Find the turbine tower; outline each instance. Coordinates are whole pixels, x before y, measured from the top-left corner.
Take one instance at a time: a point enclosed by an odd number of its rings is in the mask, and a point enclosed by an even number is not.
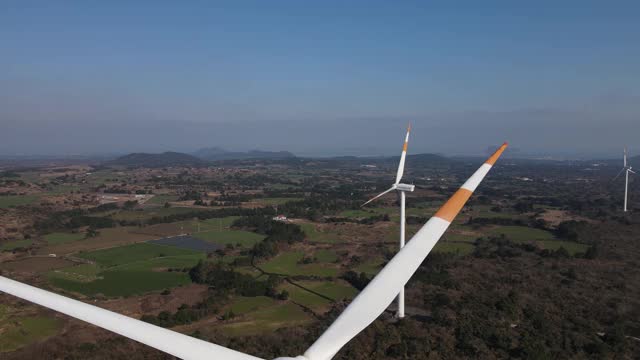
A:
[[[627,148],[625,145],[624,149],[623,162],[623,167],[620,171],[614,178],[612,181],[618,178],[623,171],[625,172],[625,183],[624,200],[624,204],[623,211],[627,213],[628,193],[628,189],[629,173],[637,174],[633,171],[631,166],[628,166],[627,161]]]
[[[388,189],[369,200],[362,205],[363,207],[378,198],[394,190],[397,190],[400,200],[400,241],[399,245],[400,251],[405,245],[405,207],[406,197],[405,193],[408,191],[413,193],[415,186],[413,185],[400,183],[403,175],[406,156],[411,125],[409,124],[407,130],[398,168],[396,176],[395,183]],[[398,311],[397,315],[400,319],[405,317],[404,296],[404,287],[403,287],[397,297],[398,305]]]

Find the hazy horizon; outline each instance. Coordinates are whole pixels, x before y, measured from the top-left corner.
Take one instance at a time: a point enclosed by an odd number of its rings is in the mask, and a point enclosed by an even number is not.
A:
[[[407,122],[414,125],[409,152],[454,155],[484,155],[487,148],[508,140],[520,153],[570,157],[619,158],[624,144],[629,146],[631,155],[640,154],[640,93],[638,87],[640,52],[636,37],[640,6],[630,1],[612,7],[599,1],[540,2],[533,5],[488,2],[460,4],[409,2],[396,3],[371,1],[304,3],[290,1],[260,2],[255,1],[178,4],[145,1],[128,4],[69,2],[4,3],[0,18],[0,156],[93,154],[173,151],[190,152],[202,147],[220,147],[231,151],[262,150],[286,150],[302,156],[365,155],[395,155],[399,151]]]

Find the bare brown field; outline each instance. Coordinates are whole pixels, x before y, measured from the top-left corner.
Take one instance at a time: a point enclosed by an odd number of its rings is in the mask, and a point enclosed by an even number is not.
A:
[[[41,257],[32,257],[0,263],[0,269],[18,272],[24,272],[39,273],[46,272],[50,270],[62,268],[70,266],[75,263],[64,259],[45,256]]]
[[[194,231],[194,226],[195,226],[193,221],[180,221],[182,222],[167,223],[163,223],[144,227],[140,228],[135,228],[131,230],[131,234],[143,235],[147,236],[160,237],[164,237],[180,235],[186,233],[190,233]]]
[[[158,236],[136,233],[134,232],[139,228],[133,227],[120,227],[118,228],[102,229],[97,237],[61,244],[44,247],[38,250],[38,254],[43,255],[49,254],[66,255],[76,253],[82,251],[87,251],[113,247],[142,242],[158,238]]]
[[[298,224],[309,224],[314,226],[315,231],[323,236],[334,237],[337,243],[376,243],[385,241],[385,235],[389,229],[396,224],[392,222],[379,222],[372,225],[368,225],[353,223],[319,223],[296,219],[291,221]],[[311,238],[313,242],[313,234]]]
[[[39,174],[39,178],[54,178],[62,176],[66,176],[81,175],[85,174],[92,169],[88,166],[82,165],[68,165],[70,166],[56,167],[51,167],[46,169],[46,171]]]
[[[579,216],[572,214],[565,210],[547,209],[542,213],[539,217],[554,227],[559,225],[561,222],[573,220],[578,221],[583,221],[590,222],[591,220],[584,217]]]
[[[143,204],[153,197],[153,195],[148,195],[126,194],[95,194],[100,204],[119,203],[129,201],[136,201],[140,204]]]
[[[98,306],[114,311],[118,313],[137,318],[145,314],[152,314],[156,315],[163,311],[175,312],[183,304],[192,305],[197,303],[202,300],[207,290],[207,286],[195,284],[185,286],[172,289],[170,294],[166,295],[162,295],[159,293],[152,293],[140,296],[103,301]]]

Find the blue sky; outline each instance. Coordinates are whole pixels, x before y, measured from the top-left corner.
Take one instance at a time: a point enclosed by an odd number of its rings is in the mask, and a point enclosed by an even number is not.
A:
[[[187,151],[203,146],[220,146],[232,149],[288,149],[301,154],[379,154],[396,152],[406,122],[413,121],[416,130],[412,145],[415,151],[472,154],[507,139],[523,152],[598,155],[615,154],[621,141],[640,147],[636,134],[640,133],[640,92],[638,88],[640,56],[640,5],[634,2],[542,1],[526,4],[510,1],[429,2],[425,1],[135,1],[5,1],[0,4],[0,125],[0,154],[111,152],[175,150]]]

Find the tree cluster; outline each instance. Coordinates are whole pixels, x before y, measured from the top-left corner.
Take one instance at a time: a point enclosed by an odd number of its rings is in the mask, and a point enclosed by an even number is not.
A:
[[[278,283],[278,277],[271,277],[266,281],[257,281],[251,275],[235,272],[232,267],[221,262],[201,261],[189,271],[189,276],[193,282],[207,285],[219,292],[228,293],[233,291],[240,295],[249,297],[262,296],[276,297],[276,292],[275,287]]]

